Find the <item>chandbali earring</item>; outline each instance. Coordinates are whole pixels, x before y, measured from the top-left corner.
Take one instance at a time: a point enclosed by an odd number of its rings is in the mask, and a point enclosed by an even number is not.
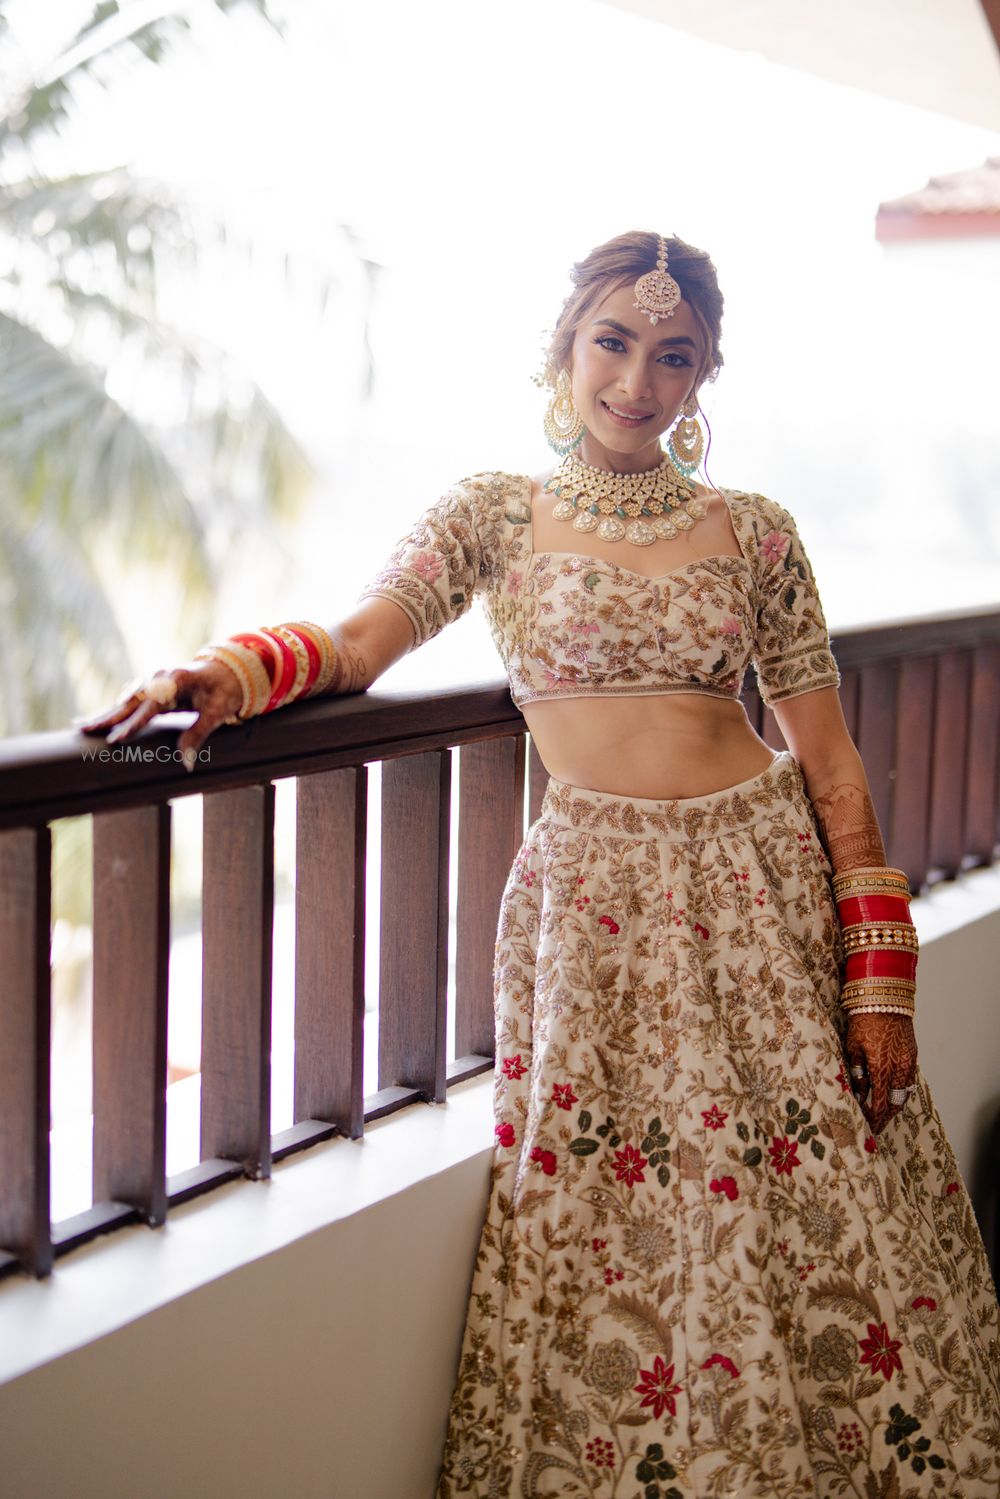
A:
[[[704,433],[697,419],[699,408],[697,397],[690,397],[681,407],[681,416],[674,427],[668,440],[667,449],[670,460],[676,470],[685,477],[689,477],[696,472],[703,456],[705,447]]]
[[[564,367],[559,373],[552,398],[546,410],[543,424],[546,440],[557,454],[564,456],[578,447],[586,429],[573,401],[570,374]]]

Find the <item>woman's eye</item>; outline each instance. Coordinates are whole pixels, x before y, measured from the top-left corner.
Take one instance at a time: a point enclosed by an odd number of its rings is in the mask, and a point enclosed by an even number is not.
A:
[[[689,365],[690,361],[685,357],[675,351],[669,351],[663,356],[661,356],[661,361],[670,361],[670,367],[683,367]]]
[[[598,336],[594,341],[601,346],[605,348],[611,348],[611,352],[619,352],[624,350],[624,345],[621,339],[611,335]]]

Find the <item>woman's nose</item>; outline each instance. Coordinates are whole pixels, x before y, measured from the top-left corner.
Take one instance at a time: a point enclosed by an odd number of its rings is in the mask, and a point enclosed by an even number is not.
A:
[[[635,360],[628,364],[622,372],[621,383],[622,392],[635,400],[647,398],[650,393],[650,379],[647,366],[645,361]]]

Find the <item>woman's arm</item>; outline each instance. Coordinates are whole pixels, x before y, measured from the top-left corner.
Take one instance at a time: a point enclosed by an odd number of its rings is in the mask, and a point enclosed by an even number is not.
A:
[[[863,764],[847,730],[836,688],[824,688],[778,702],[773,709],[785,741],[801,768],[825,846],[835,873],[859,867],[885,867],[886,855]],[[865,1075],[855,1092],[869,1097],[861,1105],[876,1135],[897,1110],[889,1102],[890,1091],[911,1086],[916,1072],[917,1050],[912,1021],[906,1016],[883,1014],[855,1014],[848,1017],[846,1047],[850,1068],[864,1067]]]
[[[328,631],[337,652],[332,678],[322,695],[335,695],[365,690],[390,666],[414,647],[414,629],[405,612],[388,599],[376,597],[365,600],[354,612]],[[177,746],[190,770],[207,738],[239,710],[243,691],[233,672],[222,661],[200,661],[155,674],[171,676],[178,692],[170,708],[193,709],[199,716],[178,738]],[[78,725],[83,732],[95,733],[110,730],[107,742],[119,742],[133,736],[164,708],[150,697],[139,700],[134,692],[125,696],[108,711]]]

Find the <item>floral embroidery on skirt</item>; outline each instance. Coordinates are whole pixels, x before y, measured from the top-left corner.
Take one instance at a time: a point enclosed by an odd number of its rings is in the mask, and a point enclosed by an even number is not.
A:
[[[994,1498],[1000,1489],[997,1302],[969,1201],[924,1081],[876,1143],[850,1091],[841,1047],[837,931],[828,868],[798,767],[786,752],[750,782],[711,796],[672,802],[620,797],[550,782],[542,809],[514,863],[503,898],[496,952],[496,1150],[488,1212],[478,1252],[438,1497],[601,1499],[796,1499]]]

